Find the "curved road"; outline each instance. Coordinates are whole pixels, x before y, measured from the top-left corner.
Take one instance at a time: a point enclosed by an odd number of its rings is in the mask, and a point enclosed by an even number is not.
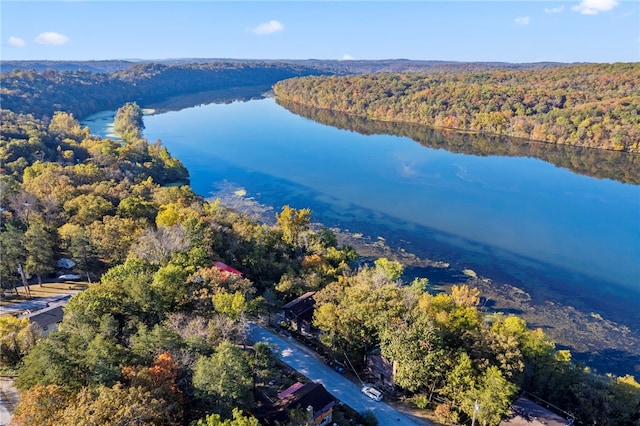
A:
[[[303,346],[291,338],[282,338],[277,335],[254,323],[250,323],[249,336],[253,343],[263,341],[276,346],[279,359],[311,380],[322,383],[329,393],[358,412],[362,413],[368,410],[374,414],[380,425],[416,426],[420,425],[382,401],[376,402],[361,393],[360,387],[334,371],[315,358],[311,350]]]

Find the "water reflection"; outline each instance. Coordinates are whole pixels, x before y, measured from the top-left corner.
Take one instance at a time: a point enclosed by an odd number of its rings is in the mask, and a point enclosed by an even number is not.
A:
[[[365,135],[384,134],[408,137],[429,148],[444,149],[450,152],[479,156],[534,157],[580,174],[598,178],[605,178],[638,185],[640,181],[640,155],[629,153],[611,151],[557,144],[553,144],[500,136],[481,135],[445,130],[437,130],[414,124],[379,121],[328,110],[324,110],[276,99],[277,103],[291,112],[329,126],[354,131]]]

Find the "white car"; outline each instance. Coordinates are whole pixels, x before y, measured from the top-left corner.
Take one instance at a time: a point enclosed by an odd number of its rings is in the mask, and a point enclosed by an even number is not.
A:
[[[74,274],[63,274],[58,277],[59,280],[67,281],[68,280],[78,280],[80,279],[80,275]]]
[[[361,392],[368,396],[370,398],[376,401],[381,401],[383,397],[382,393],[378,390],[372,387],[368,386],[363,386],[361,390]]]

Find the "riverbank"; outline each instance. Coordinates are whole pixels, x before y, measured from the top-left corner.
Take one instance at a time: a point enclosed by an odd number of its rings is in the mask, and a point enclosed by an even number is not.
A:
[[[516,315],[524,319],[531,328],[541,328],[550,339],[555,342],[558,349],[570,349],[574,362],[584,363],[600,374],[610,373],[621,376],[631,374],[640,378],[640,330],[605,317],[568,300],[553,292],[554,288],[545,288],[539,285],[534,292],[524,287],[521,282],[508,276],[499,268],[485,270],[469,269],[469,265],[442,258],[436,258],[433,253],[426,253],[400,237],[394,236],[380,236],[378,230],[372,229],[370,235],[336,227],[331,227],[339,242],[354,247],[363,260],[374,260],[382,256],[399,261],[405,268],[404,281],[409,282],[416,277],[425,277],[429,279],[429,290],[434,293],[447,291],[455,284],[466,284],[481,290],[482,305],[481,309],[488,314],[499,312]],[[262,222],[273,224],[276,209],[259,202],[231,184],[222,184],[211,195],[211,199],[220,199],[221,203],[249,215]],[[321,223],[314,223],[315,227],[323,227]]]
[[[471,222],[455,227],[455,235],[429,227],[424,216],[435,211],[430,203],[398,205],[397,216],[384,207],[369,207],[367,194],[379,194],[380,188],[361,180],[368,168],[351,175],[324,174],[326,190],[322,191],[305,183],[291,180],[288,176],[303,172],[299,164],[283,161],[290,154],[284,143],[259,158],[258,163],[249,161],[261,150],[264,143],[243,145],[245,150],[224,156],[227,144],[216,144],[216,156],[206,156],[215,147],[207,131],[185,139],[184,134],[157,132],[154,137],[174,142],[170,149],[190,169],[193,189],[203,196],[223,199],[223,203],[272,224],[275,213],[285,203],[297,208],[311,208],[315,220],[329,226],[340,226],[335,230],[341,241],[353,246],[365,257],[373,258],[382,256],[400,260],[406,267],[406,282],[412,275],[429,277],[431,292],[446,291],[452,284],[467,283],[483,291],[483,307],[486,311],[516,314],[524,318],[531,327],[540,327],[562,348],[570,348],[576,361],[583,362],[602,373],[610,372],[619,375],[640,373],[640,317],[637,307],[638,293],[630,280],[604,281],[617,273],[612,255],[625,247],[609,248],[599,235],[580,230],[573,236],[586,241],[572,252],[556,252],[565,242],[556,236],[574,223],[577,216],[573,215],[553,229],[554,243],[544,247],[542,259],[528,257],[533,251],[526,245],[528,237],[535,238],[544,228],[522,229],[529,222],[521,220],[525,207],[518,202],[532,204],[530,195],[515,201],[509,197],[502,203],[499,218],[495,208],[471,216]],[[487,228],[507,222],[511,224],[514,246],[500,249],[490,242],[482,243],[475,235],[479,227]],[[194,123],[220,116],[227,120],[248,104],[237,104],[226,109],[195,108]],[[436,211],[456,214],[482,204],[477,200],[471,205],[462,201],[460,205],[439,202]],[[268,117],[275,120],[279,115],[263,103],[255,103],[248,116]],[[322,149],[307,152],[308,157],[315,157],[331,149],[331,133],[314,142]],[[217,138],[242,142],[234,127],[229,129],[219,123],[221,128]],[[398,193],[397,188],[383,197],[385,203],[400,203],[411,196]],[[584,249],[592,250],[592,256],[570,265],[566,257]],[[588,188],[569,186],[566,190],[591,197],[585,206],[593,210],[593,195]],[[357,191],[334,194],[344,182],[353,182],[349,187],[357,186]],[[287,177],[261,170],[261,163],[270,163],[273,170],[286,171]],[[484,181],[506,188],[494,177],[492,168]],[[447,201],[447,192],[444,188],[430,199]],[[339,150],[353,148],[347,141],[338,141]],[[269,128],[268,134],[281,135],[281,127]],[[424,172],[431,176],[439,170],[433,165]],[[557,199],[551,203],[544,197],[550,209],[558,209]],[[356,169],[361,163],[349,161],[344,166]],[[512,215],[504,214],[504,209],[516,205]],[[235,161],[246,156],[250,157],[239,167]],[[600,228],[601,221],[589,223],[589,228]],[[540,190],[537,183],[526,192]],[[262,132],[250,140],[262,140]],[[437,182],[430,178],[429,184],[437,187]],[[327,164],[335,161],[332,157],[326,157]],[[407,212],[414,214],[408,220],[405,216]],[[473,270],[473,274],[464,274],[464,270]],[[595,240],[598,246],[588,246]],[[299,121],[293,119],[294,129]],[[304,137],[310,137],[305,128]],[[420,199],[429,199],[425,193]]]

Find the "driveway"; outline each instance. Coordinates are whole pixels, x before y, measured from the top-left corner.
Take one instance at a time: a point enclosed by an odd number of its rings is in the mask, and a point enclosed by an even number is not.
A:
[[[361,393],[360,387],[328,367],[317,359],[312,351],[291,338],[283,338],[254,323],[250,323],[249,336],[253,343],[263,341],[277,346],[277,352],[279,359],[311,380],[322,383],[328,391],[336,398],[360,413],[371,411],[378,420],[380,425],[416,426],[420,424],[431,424],[421,419],[419,424],[388,405],[384,401],[376,402]]]

